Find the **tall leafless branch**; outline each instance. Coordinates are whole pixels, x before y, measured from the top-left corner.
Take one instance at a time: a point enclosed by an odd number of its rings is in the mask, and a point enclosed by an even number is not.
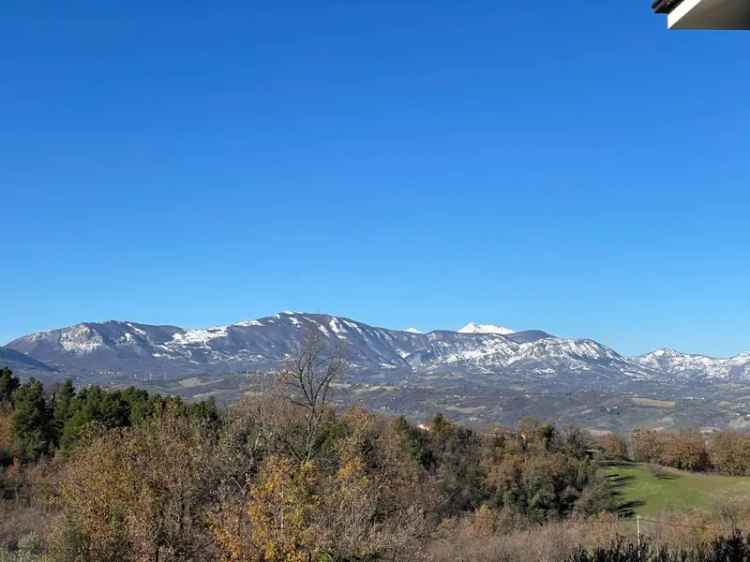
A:
[[[315,456],[320,429],[326,412],[333,383],[342,377],[346,369],[345,347],[339,342],[332,344],[316,329],[306,332],[296,354],[283,367],[280,374],[280,380],[286,389],[286,397],[292,404],[303,409],[305,413],[305,423],[302,448],[298,455],[302,461],[309,461]]]

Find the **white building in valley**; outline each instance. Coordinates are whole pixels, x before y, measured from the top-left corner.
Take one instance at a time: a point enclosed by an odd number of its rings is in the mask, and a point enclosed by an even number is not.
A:
[[[750,29],[750,0],[654,0],[653,9],[658,13],[667,14],[668,24],[669,29],[698,29],[735,30]]]

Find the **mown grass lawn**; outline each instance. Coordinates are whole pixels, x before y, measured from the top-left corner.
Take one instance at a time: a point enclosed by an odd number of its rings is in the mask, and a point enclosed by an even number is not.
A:
[[[689,510],[697,510],[709,512],[717,510],[723,503],[746,499],[750,501],[750,477],[734,477],[709,474],[690,473],[664,468],[657,470],[642,464],[619,463],[604,468],[605,474],[610,478],[623,514],[632,514],[644,517],[655,517],[662,513]]]

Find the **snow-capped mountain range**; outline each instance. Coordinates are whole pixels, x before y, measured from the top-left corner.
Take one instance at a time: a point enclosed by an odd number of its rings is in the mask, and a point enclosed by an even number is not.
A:
[[[703,355],[681,353],[671,349],[664,348],[632,359],[639,365],[685,379],[700,377],[708,379],[750,381],[750,353],[741,354],[731,358],[716,358]]]
[[[750,380],[750,354],[728,359],[717,359],[662,350],[634,358],[628,358],[593,340],[560,338],[538,330],[514,331],[501,326],[471,323],[458,331],[440,330],[423,333],[413,330],[390,330],[332,315],[285,312],[273,316],[205,329],[192,329],[115,321],[82,324],[21,337],[0,348],[0,367],[4,360],[17,370],[33,372],[43,370],[76,377],[177,377],[193,374],[220,374],[274,370],[295,354],[306,332],[315,331],[332,343],[343,343],[351,366],[350,373],[355,379],[396,381],[423,377],[426,382],[441,378],[473,377],[472,382],[479,380],[549,384],[562,381],[579,386],[598,384],[622,384],[630,382],[695,379]]]

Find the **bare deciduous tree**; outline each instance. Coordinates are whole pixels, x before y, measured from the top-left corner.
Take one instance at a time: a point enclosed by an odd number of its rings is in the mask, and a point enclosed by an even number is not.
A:
[[[311,460],[317,455],[319,431],[328,408],[328,401],[333,383],[344,375],[347,364],[344,345],[340,343],[332,344],[318,331],[310,330],[305,335],[295,356],[284,365],[279,378],[285,390],[285,396],[290,402],[304,411],[304,423],[301,448],[295,451],[295,455],[303,462]]]

